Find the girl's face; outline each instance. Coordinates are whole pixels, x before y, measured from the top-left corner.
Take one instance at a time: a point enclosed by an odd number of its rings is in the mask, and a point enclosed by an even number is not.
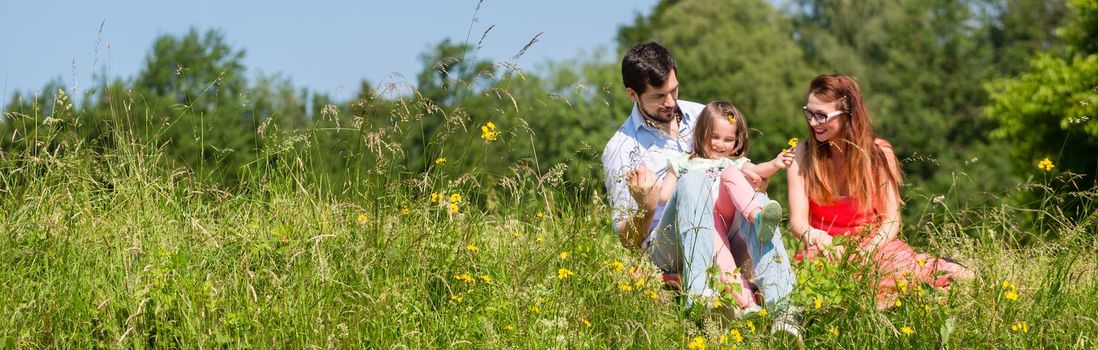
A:
[[[843,122],[843,115],[846,113],[842,113],[829,118],[826,118],[823,122],[819,122],[810,118],[808,124],[817,141],[822,142],[830,141],[838,138],[842,133],[844,127]],[[838,101],[827,103],[822,102],[813,95],[809,95],[806,106],[807,111],[814,113],[825,115],[833,112],[838,111]]]
[[[721,118],[714,123],[714,127],[713,132],[708,143],[709,151],[708,153],[719,157],[730,157],[735,148],[736,140],[736,126],[727,119]]]

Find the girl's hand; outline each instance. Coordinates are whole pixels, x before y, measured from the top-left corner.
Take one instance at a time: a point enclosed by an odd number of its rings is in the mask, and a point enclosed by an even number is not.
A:
[[[795,148],[792,148],[781,151],[783,152],[774,159],[776,166],[782,169],[788,169],[792,164],[795,160]]]

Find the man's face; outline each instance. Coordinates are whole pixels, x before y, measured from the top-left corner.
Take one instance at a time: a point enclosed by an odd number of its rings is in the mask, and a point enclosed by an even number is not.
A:
[[[659,123],[667,123],[673,120],[677,109],[677,103],[678,89],[679,85],[675,71],[671,71],[667,79],[662,86],[656,86],[648,85],[643,94],[638,94],[632,89],[628,87],[627,92],[631,100],[639,106],[642,113],[646,118]]]

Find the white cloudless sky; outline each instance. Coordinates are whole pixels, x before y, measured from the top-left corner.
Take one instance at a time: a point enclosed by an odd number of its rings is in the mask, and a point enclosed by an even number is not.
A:
[[[420,55],[445,38],[475,45],[485,30],[494,25],[483,42],[479,56],[502,62],[513,56],[536,34],[543,33],[517,64],[524,70],[534,69],[548,60],[565,60],[600,48],[613,49],[618,26],[631,22],[636,14],[648,14],[658,0],[560,0],[556,1],[506,0],[288,1],[232,1],[228,0],[156,1],[119,0],[115,1],[4,1],[0,6],[0,39],[6,49],[0,56],[0,101],[5,104],[15,91],[37,91],[52,79],[59,79],[66,87],[82,90],[93,84],[92,74],[129,79],[139,72],[155,38],[163,34],[183,35],[191,28],[221,30],[232,47],[246,51],[244,62],[250,79],[260,72],[270,75],[277,73],[292,80],[293,84],[343,100],[354,96],[362,78],[376,84],[401,80],[394,73],[399,73],[411,83],[421,68]],[[481,7],[473,22],[478,1]]]

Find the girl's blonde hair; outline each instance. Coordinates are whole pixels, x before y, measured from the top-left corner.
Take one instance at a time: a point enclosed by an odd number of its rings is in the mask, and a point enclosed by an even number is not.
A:
[[[897,167],[890,165],[882,148],[892,146],[884,142],[878,146],[868,110],[865,105],[863,97],[855,80],[847,75],[821,75],[813,80],[805,96],[806,102],[811,95],[826,103],[835,102],[838,109],[845,112],[837,116],[844,125],[842,135],[826,143],[821,143],[811,136],[806,138],[804,165],[801,169],[809,198],[818,203],[830,203],[835,201],[840,190],[835,183],[835,176],[829,167],[829,159],[837,153],[846,156],[845,166],[841,169],[832,169],[844,173],[847,181],[847,195],[857,203],[860,210],[868,210],[874,202],[874,198],[883,199],[882,190],[886,188],[899,198],[899,191],[902,181],[902,175]]]
[[[694,152],[691,157],[699,157],[711,159],[716,156],[711,154],[708,148],[709,140],[712,136],[714,128],[714,124],[720,120],[731,120],[736,128],[736,139],[731,156],[737,158],[746,155],[748,149],[747,122],[737,107],[726,101],[715,101],[706,105],[699,115],[695,126],[693,148]]]

